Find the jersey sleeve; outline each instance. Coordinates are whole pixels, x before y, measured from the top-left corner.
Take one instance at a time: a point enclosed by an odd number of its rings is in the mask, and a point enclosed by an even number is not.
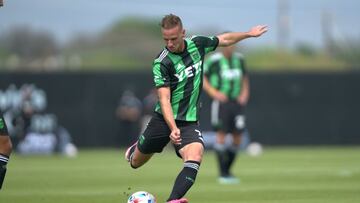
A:
[[[210,53],[208,52],[214,51],[217,47],[219,43],[219,39],[215,36],[211,37],[201,36],[193,36],[191,39],[199,46],[204,48],[205,54]]]
[[[153,75],[154,83],[155,87],[159,88],[160,87],[165,87],[170,86],[170,75],[168,69],[160,62],[156,60],[155,59],[153,66]]]

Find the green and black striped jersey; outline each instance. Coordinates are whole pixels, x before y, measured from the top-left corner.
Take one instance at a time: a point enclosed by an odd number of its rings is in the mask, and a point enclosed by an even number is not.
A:
[[[154,61],[153,66],[153,73],[155,86],[158,88],[163,86],[170,87],[171,95],[171,103],[175,121],[176,120],[189,121],[198,121],[199,117],[199,100],[202,89],[203,75],[203,65],[205,54],[216,49],[218,45],[218,38],[216,37],[192,36],[194,37],[185,39],[185,50],[181,53],[173,53],[165,48]],[[162,113],[159,101],[155,108],[155,112]]]
[[[204,73],[210,82],[211,86],[215,88],[226,95],[230,99],[234,100],[240,95],[242,86],[242,81],[243,77],[247,74],[245,66],[244,58],[241,54],[237,53],[232,54],[231,58],[227,59],[222,53],[217,53],[212,55],[205,61],[204,68]]]

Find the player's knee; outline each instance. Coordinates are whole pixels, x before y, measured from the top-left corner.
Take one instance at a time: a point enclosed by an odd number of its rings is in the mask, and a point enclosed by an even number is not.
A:
[[[241,139],[233,139],[232,144],[232,145],[239,146],[240,146],[241,142]]]
[[[216,137],[216,143],[223,144],[225,144],[226,137],[225,134],[218,134]]]
[[[202,154],[194,154],[186,156],[185,161],[190,161],[188,160],[195,161],[201,163],[202,159]]]
[[[202,155],[196,155],[194,156],[188,160],[193,160],[198,162],[201,163],[202,159]]]
[[[1,149],[0,153],[4,154],[9,156],[11,154],[13,147],[11,141],[9,137],[6,137],[6,139],[1,140],[0,145],[0,149]]]

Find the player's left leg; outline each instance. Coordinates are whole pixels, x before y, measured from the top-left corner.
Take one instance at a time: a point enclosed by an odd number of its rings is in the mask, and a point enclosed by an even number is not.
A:
[[[9,160],[10,155],[12,150],[12,144],[10,138],[8,134],[7,128],[4,120],[1,116],[0,119],[0,188],[1,190],[2,186],[5,176],[7,168],[6,167],[6,166]]]
[[[227,136],[225,132],[221,130],[218,130],[216,134],[216,140],[214,145],[214,149],[216,156],[218,164],[220,175],[219,173],[220,177],[225,177],[229,175],[227,168],[228,158],[227,152],[227,148],[225,144],[226,136]]]
[[[201,162],[204,149],[203,144],[198,142],[194,142],[183,147],[179,152],[181,154],[184,164],[182,171],[179,173],[176,179],[171,193],[170,196],[167,201],[170,202],[175,200],[179,200],[180,202],[185,201],[181,199],[192,186],[194,184],[200,165]]]
[[[233,140],[231,146],[228,147],[226,151],[228,159],[225,167],[229,174],[231,174],[230,172],[231,168],[233,165],[236,159],[240,146],[242,138],[242,134],[240,133],[233,133],[232,136]]]
[[[192,124],[183,126],[180,127],[182,142],[182,144],[175,146],[177,153],[182,159],[184,164],[182,169],[175,180],[173,188],[170,196],[167,201],[170,202],[187,202],[183,197],[192,186],[194,184],[200,165],[203,156],[204,148],[203,138],[197,124]]]

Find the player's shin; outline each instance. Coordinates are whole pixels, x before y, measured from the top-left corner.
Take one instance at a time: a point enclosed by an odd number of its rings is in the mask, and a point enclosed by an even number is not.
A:
[[[6,166],[8,162],[9,158],[8,156],[1,154],[0,155],[0,189],[2,188],[3,182],[5,178],[6,170],[7,170]]]
[[[224,176],[223,177],[230,175],[228,173],[227,167],[228,159],[227,155],[228,155],[226,151],[226,146],[223,144],[216,143],[214,147],[218,161],[220,172],[220,176]]]
[[[174,184],[173,189],[169,198],[167,201],[175,200],[178,199],[182,198],[191,187],[194,183],[199,169],[200,163],[196,161],[187,161],[184,163],[184,167],[177,177]]]
[[[227,148],[226,152],[227,156],[227,161],[225,167],[228,172],[229,173],[231,167],[235,161],[238,153],[238,150],[239,146],[237,145],[231,145],[231,146]]]

